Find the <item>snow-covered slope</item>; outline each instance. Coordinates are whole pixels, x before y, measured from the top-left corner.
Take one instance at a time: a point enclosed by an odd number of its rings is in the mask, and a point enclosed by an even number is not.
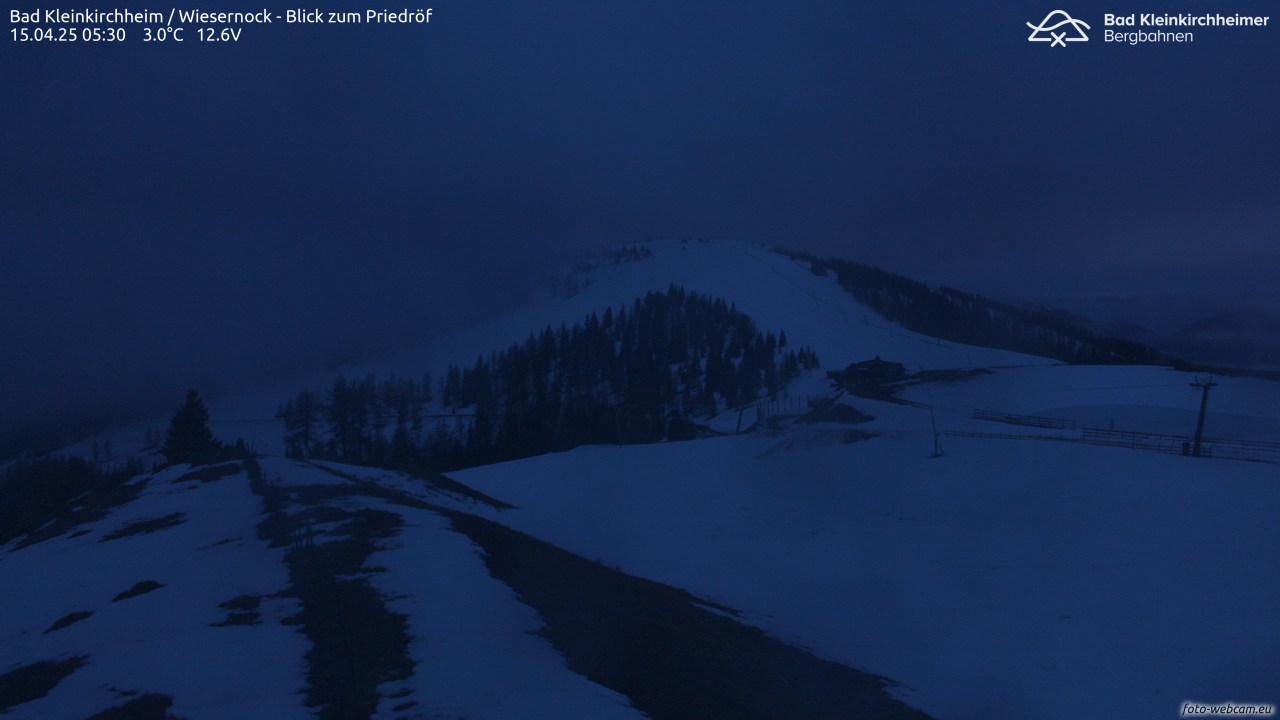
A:
[[[843,663],[885,674],[906,685],[900,695],[936,717],[956,720],[1091,717],[1158,718],[1176,716],[1183,700],[1275,702],[1280,682],[1280,564],[1274,521],[1280,511],[1280,472],[1275,464],[1186,458],[1136,450],[1036,440],[942,437],[944,456],[933,458],[929,411],[854,398],[855,406],[878,417],[855,428],[882,435],[849,444],[841,426],[794,426],[781,432],[667,445],[590,448],[454,473],[456,479],[519,506],[502,517],[509,525],[629,572],[667,582],[743,611],[746,621]],[[992,388],[1034,388],[1052,398],[1009,405],[1020,410],[1069,405],[1077,386],[1095,387],[1081,402],[1102,403],[1121,419],[1168,414],[1151,405],[1169,383],[1180,389],[1168,402],[1194,405],[1192,392],[1157,369],[1048,368],[1016,371],[1016,376],[931,389],[959,407],[992,403]],[[1260,393],[1271,406],[1262,428],[1279,428],[1280,388],[1259,384],[1240,394],[1241,403],[1216,416],[1246,424]],[[942,429],[1035,434],[1020,428],[943,415]],[[1108,395],[1101,386],[1151,384],[1142,397],[1130,386]]]
[[[689,242],[670,240],[644,243],[648,257],[623,260],[605,253],[573,275],[578,291],[570,297],[546,295],[543,299],[486,323],[441,336],[415,350],[388,359],[342,370],[349,376],[398,374],[416,378],[429,371],[437,380],[450,364],[468,367],[478,356],[501,350],[546,327],[580,322],[591,313],[630,304],[649,291],[665,291],[673,283],[692,291],[726,300],[754,319],[761,331],[786,331],[793,346],[809,346],[816,351],[824,369],[837,369],[876,356],[900,362],[911,370],[1053,365],[1056,361],[1018,353],[953,343],[912,332],[880,317],[843,290],[832,277],[816,277],[806,265],[761,247],[721,241]],[[281,403],[302,388],[325,388],[331,375],[319,374],[210,402],[212,426],[218,436],[230,440],[242,437],[261,452],[282,454],[281,427],[274,417]],[[109,444],[116,457],[141,451],[147,430],[162,430],[167,419],[161,418],[110,431],[71,447],[69,451],[88,457],[95,439],[101,448]]]
[[[300,699],[307,642],[282,620],[298,611],[294,600],[276,595],[289,584],[280,553],[255,537],[259,504],[241,475],[212,482],[182,479],[188,466],[178,466],[138,482],[146,485],[137,500],[63,536],[22,548],[18,539],[0,551],[0,573],[5,591],[0,623],[0,673],[36,662],[81,658],[83,663],[43,701],[20,704],[8,712],[13,718],[85,718],[105,708],[126,703],[139,692],[175,696],[174,713],[189,717],[287,718],[309,716]],[[256,608],[260,623],[219,625],[233,612],[219,605],[243,596],[261,599]]]
[[[247,465],[206,482],[178,466],[148,478],[138,498],[101,519],[30,547],[1,547],[0,676],[41,661],[61,661],[70,673],[43,698],[13,707],[14,717],[80,717],[154,693],[182,717],[311,717],[328,701],[315,689],[335,635],[322,610],[350,603],[380,642],[369,649],[388,664],[364,695],[372,717],[677,717],[707,703],[721,712],[746,697],[804,699],[822,688],[859,686],[878,703],[884,677],[893,696],[938,718],[1170,717],[1187,701],[1276,702],[1280,679],[1280,569],[1274,519],[1280,511],[1280,453],[1264,449],[1255,463],[1084,444],[1083,427],[1189,436],[1200,404],[1193,376],[1163,368],[1066,366],[1047,359],[938,341],[879,319],[826,276],[764,249],[730,243],[648,243],[646,252],[604,259],[574,278],[575,295],[545,300],[385,362],[346,371],[421,376],[505,347],[548,325],[570,324],[674,283],[733,303],[765,330],[785,330],[791,343],[816,349],[825,370],[877,356],[917,369],[987,369],[964,380],[909,385],[894,403],[844,395],[836,401],[875,417],[866,423],[800,422],[809,397],[835,397],[821,370],[808,373],[769,408],[777,424],[748,435],[642,446],[590,447],[452,474],[478,493],[382,471],[282,459],[277,405],[316,377],[211,404],[214,430],[226,441],[242,436],[258,449],[267,489],[250,487]],[[1210,398],[1206,436],[1280,443],[1280,383],[1221,377]],[[974,420],[974,409],[1055,418],[1068,427],[1047,429]],[[139,449],[145,425],[97,438],[119,456]],[[751,661],[745,666],[696,654],[710,647]],[[714,672],[673,672],[677,660],[725,669]],[[741,426],[727,413],[708,424],[730,434]],[[752,700],[759,717],[830,716],[775,712]],[[143,580],[162,587],[112,602]]]
[[[754,319],[761,331],[785,330],[792,345],[814,348],[824,368],[837,369],[876,356],[901,362],[910,369],[974,368],[1057,364],[1053,360],[1006,351],[958,344],[915,333],[878,316],[841,288],[832,277],[816,277],[806,265],[761,247],[729,242],[664,240],[644,244],[648,257],[624,260],[605,252],[573,276],[578,291],[570,297],[547,295],[539,301],[488,322],[439,337],[417,349],[392,358],[342,370],[349,376],[398,374],[416,378],[429,371],[437,380],[450,364],[468,367],[481,355],[503,349],[548,326],[571,325],[594,313],[630,304],[649,291],[665,291],[673,283],[699,293],[726,300]],[[210,407],[215,433],[229,440],[242,436],[261,452],[282,453],[281,428],[273,416],[282,401],[304,387],[325,388],[331,376],[320,374],[212,402]],[[108,432],[98,438],[100,445],[109,441],[117,456],[140,451],[147,428],[162,429],[166,420],[162,418]],[[71,448],[79,454],[90,455],[91,439]]]
[[[43,697],[13,706],[6,718],[86,718],[107,708],[119,707],[148,695],[168,698],[172,714],[189,720],[237,718],[307,718],[318,712],[308,704],[308,669],[319,631],[310,626],[319,607],[346,605],[341,594],[317,594],[306,591],[306,557],[329,563],[336,582],[369,582],[385,596],[388,612],[404,617],[410,671],[378,683],[377,717],[564,718],[640,718],[624,697],[567,670],[563,658],[533,633],[541,627],[537,613],[519,602],[510,588],[489,576],[479,550],[437,513],[361,493],[354,478],[345,478],[317,465],[265,458],[261,469],[272,486],[294,493],[284,510],[294,521],[293,531],[309,527],[314,551],[296,544],[277,547],[260,538],[259,525],[268,518],[241,465],[197,479],[184,464],[134,481],[146,485],[136,500],[60,537],[22,547],[20,539],[0,550],[0,575],[6,588],[0,622],[0,675],[45,662],[70,662],[70,672]],[[369,512],[386,514],[401,529],[383,536],[372,553],[349,574],[335,565],[338,549],[353,536],[353,519]],[[390,473],[386,486],[412,486],[419,496],[466,507],[471,505]],[[386,641],[371,628],[355,628],[351,636],[372,643]],[[322,703],[331,718],[358,716]],[[12,697],[0,691],[0,713]],[[317,519],[307,527],[296,521],[309,515]]]
[[[386,364],[388,368],[440,367],[448,363],[471,363],[479,353],[501,348],[544,327],[576,322],[590,313],[631,303],[648,291],[664,291],[671,284],[727,301],[754,319],[762,331],[785,329],[793,344],[812,346],[826,367],[837,368],[878,355],[901,362],[913,369],[982,367],[1052,363],[1045,359],[1012,352],[956,344],[914,333],[876,315],[839,286],[833,277],[815,277],[807,265],[760,247],[727,242],[685,242],[671,240],[643,244],[649,255],[638,259],[601,257],[591,269],[575,276],[579,290],[571,297],[550,299]]]

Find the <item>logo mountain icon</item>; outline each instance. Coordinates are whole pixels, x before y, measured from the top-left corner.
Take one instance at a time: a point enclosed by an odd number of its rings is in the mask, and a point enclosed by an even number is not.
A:
[[[1057,46],[1066,47],[1066,42],[1075,42],[1088,41],[1088,37],[1083,30],[1092,28],[1082,20],[1075,19],[1063,10],[1052,10],[1038,26],[1027,21],[1026,26],[1033,30],[1027,40],[1031,42],[1050,42],[1050,47]],[[1067,29],[1058,31],[1064,26],[1071,26]]]

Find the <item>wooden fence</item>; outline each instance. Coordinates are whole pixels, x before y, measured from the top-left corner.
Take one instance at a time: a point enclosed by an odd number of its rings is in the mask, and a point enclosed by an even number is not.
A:
[[[948,430],[945,435],[953,437],[1013,440],[1042,440],[1127,448],[1190,456],[1195,440],[1190,436],[1101,429],[1085,428],[1080,435],[1059,435],[1020,433],[991,433]],[[1231,459],[1280,464],[1280,443],[1220,438],[1204,438],[1201,444],[1201,458]]]
[[[1050,429],[1060,429],[1073,430],[1077,428],[1074,420],[1027,415],[1019,415],[979,409],[973,409],[972,414],[972,419],[984,420],[1016,425]]]

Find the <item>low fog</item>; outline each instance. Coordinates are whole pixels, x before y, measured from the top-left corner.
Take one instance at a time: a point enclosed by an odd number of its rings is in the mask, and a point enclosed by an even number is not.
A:
[[[566,260],[585,250],[661,236],[718,237],[858,259],[924,280],[1003,298],[1042,302],[1173,331],[1204,320],[1188,314],[1239,294],[1272,293],[1280,256],[1280,151],[1273,137],[1280,104],[1273,43],[1224,34],[1201,47],[1130,51],[1102,46],[1028,53],[1022,9],[942,5],[910,10],[894,4],[654,3],[641,4],[465,2],[437,7],[428,28],[281,28],[247,31],[239,46],[10,47],[1,73],[0,154],[0,456],[21,450],[55,429],[69,431],[171,409],[189,385],[216,396],[258,383],[379,355],[502,311],[539,290]],[[1244,322],[1228,340],[1250,341],[1267,325]],[[1126,317],[1122,307],[1142,298],[1147,319]],[[1189,301],[1160,303],[1171,287]]]

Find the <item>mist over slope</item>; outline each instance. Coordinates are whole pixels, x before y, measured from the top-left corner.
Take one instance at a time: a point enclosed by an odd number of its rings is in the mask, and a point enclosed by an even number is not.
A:
[[[789,329],[794,341],[813,348],[829,369],[879,354],[900,361],[913,370],[1046,362],[1045,352],[1059,360],[1076,358],[1070,351],[1053,353],[1054,344],[1084,346],[1105,338],[1105,333],[1088,337],[1063,331],[1061,319],[1051,311],[1019,319],[1019,333],[1037,336],[1042,342],[1020,342],[1027,351],[1002,355],[976,345],[1002,343],[983,340],[963,315],[936,318],[930,332],[954,339],[942,340],[927,333],[907,331],[896,322],[885,320],[883,306],[870,307],[840,287],[841,276],[830,262],[815,267],[816,257],[731,242],[664,240],[588,254],[555,282],[555,297],[539,294],[517,310],[487,321],[472,320],[455,330],[439,332],[416,350],[398,352],[381,360],[366,360],[272,382],[257,389],[208,393],[225,409],[217,416],[269,424],[279,403],[302,387],[321,388],[339,369],[349,376],[362,376],[368,372],[418,377],[429,370],[437,380],[449,365],[469,366],[477,358],[523,340],[544,328],[579,322],[591,314],[627,305],[648,292],[664,292],[673,284],[715,298],[722,298],[752,318],[761,329]],[[145,431],[145,427],[116,413],[109,422],[101,420],[75,428],[61,427],[55,431],[39,423],[23,428],[23,434],[8,433],[3,444],[12,452],[33,447],[49,449],[48,439],[72,431],[83,435],[103,423],[130,428],[109,433],[114,438]],[[972,307],[972,297],[985,301],[995,314],[1007,306],[954,290],[927,290],[937,297],[958,298]],[[884,277],[924,290],[924,285],[892,274],[873,270],[882,294]],[[1150,350],[1129,343],[1119,361],[1149,357]],[[153,410],[157,418],[150,425],[162,425],[164,404]],[[1149,337],[1116,333],[1142,341]],[[268,438],[272,433],[254,433],[256,438]],[[1094,326],[1083,319],[1073,325]],[[953,338],[972,338],[969,345]],[[397,312],[388,306],[388,318]]]
[[[1218,377],[1191,457],[1202,394],[1196,375],[1156,365],[1079,364],[930,337],[879,316],[813,262],[736,244],[668,241],[600,254],[562,280],[559,294],[382,362],[322,374],[210,404],[213,434],[246,444],[213,466],[164,465],[157,445],[164,419],[103,434],[65,449],[104,475],[128,459],[158,468],[112,475],[110,492],[83,493],[72,483],[62,502],[38,502],[0,550],[0,580],[15,588],[0,620],[0,704],[16,717],[87,717],[102,711],[204,718],[244,717],[806,717],[1071,718],[1104,701],[1126,717],[1165,717],[1187,699],[1261,701],[1280,683],[1277,540],[1267,529],[1280,507],[1280,383]],[[332,387],[371,389],[357,443],[394,443],[396,432],[447,433],[475,443],[487,401],[500,427],[521,428],[514,410],[541,392],[596,399],[595,436],[569,436],[550,453],[533,445],[497,464],[475,455],[447,475],[335,463],[320,457],[345,442]],[[603,357],[633,357],[628,344],[665,336],[688,317],[640,298],[689,298],[695,292],[740,332],[713,333],[662,372],[617,385],[607,376],[648,365],[575,365],[571,357],[588,345],[558,344],[576,322]],[[681,374],[748,367],[744,338],[768,350],[764,330],[786,333],[788,348],[811,347],[820,363],[743,396],[718,383],[676,386],[700,401],[666,406],[644,433],[626,424],[645,412],[643,396]],[[529,369],[495,363],[497,395],[415,391],[416,409],[398,410],[380,394],[390,378],[449,377],[448,367],[480,368],[476,358],[530,361]],[[289,443],[276,410],[302,387],[320,397],[315,446]],[[531,382],[534,366],[551,378],[596,367],[586,385]],[[604,333],[605,319],[650,324],[657,334]],[[352,455],[366,465],[387,460],[375,453]]]

